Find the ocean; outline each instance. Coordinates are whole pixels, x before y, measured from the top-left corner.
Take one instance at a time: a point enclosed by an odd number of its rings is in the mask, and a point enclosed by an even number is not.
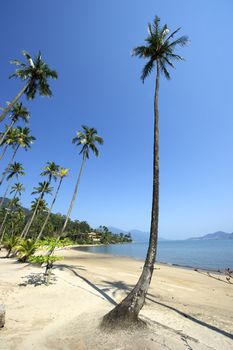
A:
[[[162,241],[158,242],[157,259],[158,262],[183,266],[188,267],[200,268],[210,270],[223,270],[227,268],[233,269],[233,240],[177,240],[175,241]],[[109,254],[116,256],[131,257],[137,259],[144,259],[147,251],[148,243],[135,242],[135,243],[118,244],[98,246],[80,247],[78,249],[91,252]]]

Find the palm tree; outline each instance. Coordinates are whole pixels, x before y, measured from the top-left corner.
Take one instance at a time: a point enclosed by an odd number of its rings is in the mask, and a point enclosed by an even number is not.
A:
[[[9,183],[7,187],[0,203],[0,208],[1,208],[3,204],[9,189],[11,184],[11,182],[16,175],[17,181],[19,176],[25,175],[25,173],[21,163],[14,162],[14,163],[9,165],[7,169],[5,170],[4,175],[7,176],[6,178]]]
[[[36,140],[34,136],[30,135],[30,129],[26,127],[22,128],[23,127],[17,127],[16,129],[12,129],[13,133],[11,136],[11,144],[14,150],[10,163],[12,163],[15,158],[17,152],[20,147],[25,149],[24,150],[26,151],[31,148],[32,143],[33,145],[34,140]],[[0,182],[0,186],[1,186],[5,178],[5,173],[3,173]]]
[[[52,211],[53,207],[55,203],[61,186],[63,179],[68,175],[69,169],[66,169],[62,167],[60,167],[58,174],[57,172],[57,177],[61,178],[60,179],[58,186],[51,205],[49,211],[41,229],[36,239],[36,243],[39,240],[42,235],[45,228],[47,224]]]
[[[30,117],[30,114],[26,108],[26,107],[23,106],[22,103],[16,103],[12,109],[10,117],[11,121],[10,125],[7,126],[5,131],[2,136],[0,140],[0,146],[3,143],[7,135],[14,125],[19,119],[22,119],[27,124]]]
[[[25,189],[25,188],[22,183],[18,182],[14,184],[11,189],[10,194],[13,194],[14,192],[14,197],[12,198],[15,198],[18,194],[20,198],[22,194],[23,191],[24,193]]]
[[[103,139],[99,136],[97,134],[97,130],[94,128],[87,128],[89,127],[82,125],[83,131],[84,132],[78,131],[75,137],[73,138],[72,143],[77,144],[77,146],[82,146],[81,150],[78,154],[82,154],[83,157],[81,166],[79,174],[77,180],[73,195],[67,214],[61,233],[61,237],[64,232],[74,204],[76,197],[84,165],[87,159],[89,159],[89,155],[90,149],[94,154],[94,155],[98,157],[99,153],[98,148],[97,150],[96,143],[97,143],[101,145],[103,144]]]
[[[45,200],[40,198],[38,198],[34,199],[31,203],[31,209],[33,212],[36,208],[36,215],[42,212],[47,211],[47,204]]]
[[[13,250],[15,249],[19,242],[19,237],[18,237],[14,235],[10,236],[12,237],[8,237],[6,238],[8,239],[4,240],[3,244],[4,248],[8,251],[7,252],[6,258],[8,258]]]
[[[83,131],[79,131],[77,132],[75,137],[72,139],[72,143],[77,144],[77,146],[81,146],[82,147],[79,153],[80,155],[81,153],[83,157],[79,173],[75,187],[72,199],[66,216],[66,219],[63,226],[61,231],[54,245],[50,250],[48,255],[52,255],[58,241],[65,231],[68,221],[70,217],[73,206],[76,198],[79,185],[84,165],[87,159],[89,159],[89,155],[90,149],[94,154],[94,155],[98,157],[99,153],[98,148],[97,150],[96,143],[97,143],[101,145],[103,144],[103,139],[99,136],[97,134],[97,130],[94,128],[87,128],[89,127],[82,125]]]
[[[173,40],[174,36],[179,32],[180,28],[169,34],[168,25],[160,26],[160,19],[156,16],[152,24],[148,24],[148,36],[146,39],[146,45],[136,47],[133,51],[133,55],[142,58],[149,59],[144,68],[141,77],[143,82],[150,74],[156,68],[156,82],[154,102],[154,141],[153,152],[154,156],[153,165],[153,189],[152,206],[151,221],[149,245],[142,273],[137,283],[127,297],[104,317],[102,323],[103,326],[109,326],[117,324],[121,326],[126,323],[131,324],[139,321],[138,316],[140,311],[144,304],[146,295],[149,287],[153,272],[157,249],[159,206],[159,119],[158,100],[160,73],[163,73],[167,79],[171,79],[168,71],[168,67],[174,68],[173,61],[178,61],[184,59],[173,51],[178,46],[185,46],[189,40],[186,36],[182,36],[177,39]]]
[[[38,187],[34,187],[35,191],[32,192],[32,194],[40,194],[39,198],[35,201],[33,206],[32,207],[33,212],[31,217],[28,222],[25,226],[23,231],[22,232],[21,237],[25,238],[27,235],[30,229],[35,217],[38,212],[39,206],[43,205],[42,204],[43,198],[45,194],[51,194],[53,189],[52,187],[49,187],[49,182],[45,181],[43,182],[39,182],[39,186]]]
[[[20,98],[25,92],[27,99],[34,99],[38,90],[40,96],[45,96],[52,97],[52,92],[48,83],[48,78],[57,79],[57,73],[55,70],[51,70],[47,64],[42,60],[42,56],[40,52],[36,55],[34,61],[29,53],[23,50],[22,52],[28,63],[23,63],[16,59],[10,62],[18,67],[14,73],[10,77],[10,78],[14,77],[19,78],[26,83],[18,94],[9,104],[4,110],[0,117],[0,122],[2,121]]]

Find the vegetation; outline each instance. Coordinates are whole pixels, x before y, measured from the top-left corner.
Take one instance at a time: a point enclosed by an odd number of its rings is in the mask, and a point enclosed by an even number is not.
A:
[[[16,247],[19,258],[19,261],[24,262],[28,261],[29,257],[33,255],[36,252],[37,248],[37,247],[34,240],[32,239],[28,239],[20,241],[19,245]]]

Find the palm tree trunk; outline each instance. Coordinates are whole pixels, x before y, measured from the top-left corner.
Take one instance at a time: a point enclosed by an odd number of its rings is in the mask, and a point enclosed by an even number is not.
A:
[[[83,169],[86,159],[86,155],[84,155],[81,166],[78,178],[76,184],[72,199],[70,205],[70,206],[67,213],[66,219],[61,232],[60,237],[62,236],[66,228],[68,221],[70,217],[73,206],[76,198],[79,185]]]
[[[4,147],[4,148],[0,156],[0,161],[2,159],[5,154],[5,153],[7,149],[8,145],[6,144]]]
[[[58,193],[60,189],[63,178],[61,178],[59,182],[59,184],[53,200],[48,213],[43,225],[40,231],[40,232],[37,237],[35,242],[37,242],[40,238],[43,233],[44,230],[51,214],[51,212],[55,203],[55,202],[57,198]]]
[[[21,97],[24,94],[28,87],[30,83],[29,81],[22,89],[18,94],[9,104],[4,110],[2,114],[0,116],[0,122],[3,121],[6,116],[15,104]]]
[[[60,238],[63,234],[66,228],[68,221],[70,217],[73,206],[76,198],[79,185],[81,177],[83,170],[84,165],[86,160],[86,155],[84,155],[79,173],[75,188],[72,199],[70,205],[70,206],[67,213],[65,222],[64,223],[63,227],[53,247],[53,248],[50,249],[48,253],[48,256],[51,256],[53,253],[56,247],[56,245]]]
[[[30,221],[26,223],[28,224],[26,224],[24,229],[21,235],[23,239],[25,239],[28,233],[33,222],[36,215],[40,200],[41,200],[41,195],[40,197],[35,208],[33,213],[31,219],[28,220]]]
[[[2,236],[0,242],[1,243],[3,239],[4,233],[5,232],[4,225],[6,221],[7,217],[9,213],[10,208],[11,210],[12,202],[10,202],[10,205],[5,209],[8,209],[6,213],[3,221],[0,228],[0,234],[2,233]],[[16,192],[15,195],[14,195],[12,200],[14,200],[16,197]],[[1,232],[3,231],[3,233]]]
[[[7,169],[11,163],[12,164],[15,158],[17,152],[19,148],[19,144],[14,150],[12,157],[9,163],[8,164]],[[6,176],[6,173],[3,172],[2,177],[0,181],[0,186],[1,186]]]
[[[9,189],[11,185],[11,183],[13,178],[11,178],[11,180],[10,180],[8,185],[6,189],[3,197],[0,203],[0,210],[3,204]]]
[[[12,121],[10,125],[9,124],[7,129],[0,140],[0,146],[1,146],[5,139],[7,135],[15,123],[15,121]]]
[[[45,184],[40,196],[37,202],[37,204],[35,208],[32,216],[28,223],[26,224],[24,229],[21,235],[23,239],[25,239],[29,231],[32,224],[37,213],[37,210],[39,206],[40,200],[43,199],[44,195],[44,191],[46,186],[46,184]],[[48,183],[50,183],[49,181]]]
[[[8,215],[8,211],[5,215],[5,216],[0,228],[0,235],[2,233],[0,241],[0,245],[2,243],[4,236],[5,231],[4,226],[5,223]],[[2,231],[3,229],[3,233]]]
[[[156,84],[154,102],[154,135],[153,158],[153,189],[152,204],[151,221],[149,245],[142,273],[137,283],[133,289],[123,301],[107,314],[104,317],[102,321],[102,327],[108,327],[116,326],[122,327],[127,323],[129,325],[140,322],[138,315],[145,302],[146,295],[150,284],[153,272],[157,249],[158,231],[159,207],[159,121],[158,98],[159,90],[160,68],[158,60],[157,65]]]

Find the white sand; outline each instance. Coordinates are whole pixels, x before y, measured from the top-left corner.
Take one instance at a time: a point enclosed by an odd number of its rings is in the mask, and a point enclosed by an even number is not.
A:
[[[112,350],[135,349],[133,350],[156,349],[185,350],[189,349],[218,350],[233,350],[233,286],[217,280],[192,270],[157,264],[146,304],[140,315],[149,322],[149,329],[132,332],[127,331],[105,334],[98,329],[99,320],[106,312],[112,308],[115,301],[119,302],[125,294],[136,282],[141,271],[143,261],[82,252],[72,249],[59,250],[59,255],[64,255],[65,259],[54,267],[52,284],[48,287],[41,283],[44,269],[26,264],[19,264],[13,259],[0,259],[0,303],[5,303],[7,312],[5,327],[0,330],[0,350],[46,350],[50,349],[63,350]]]

